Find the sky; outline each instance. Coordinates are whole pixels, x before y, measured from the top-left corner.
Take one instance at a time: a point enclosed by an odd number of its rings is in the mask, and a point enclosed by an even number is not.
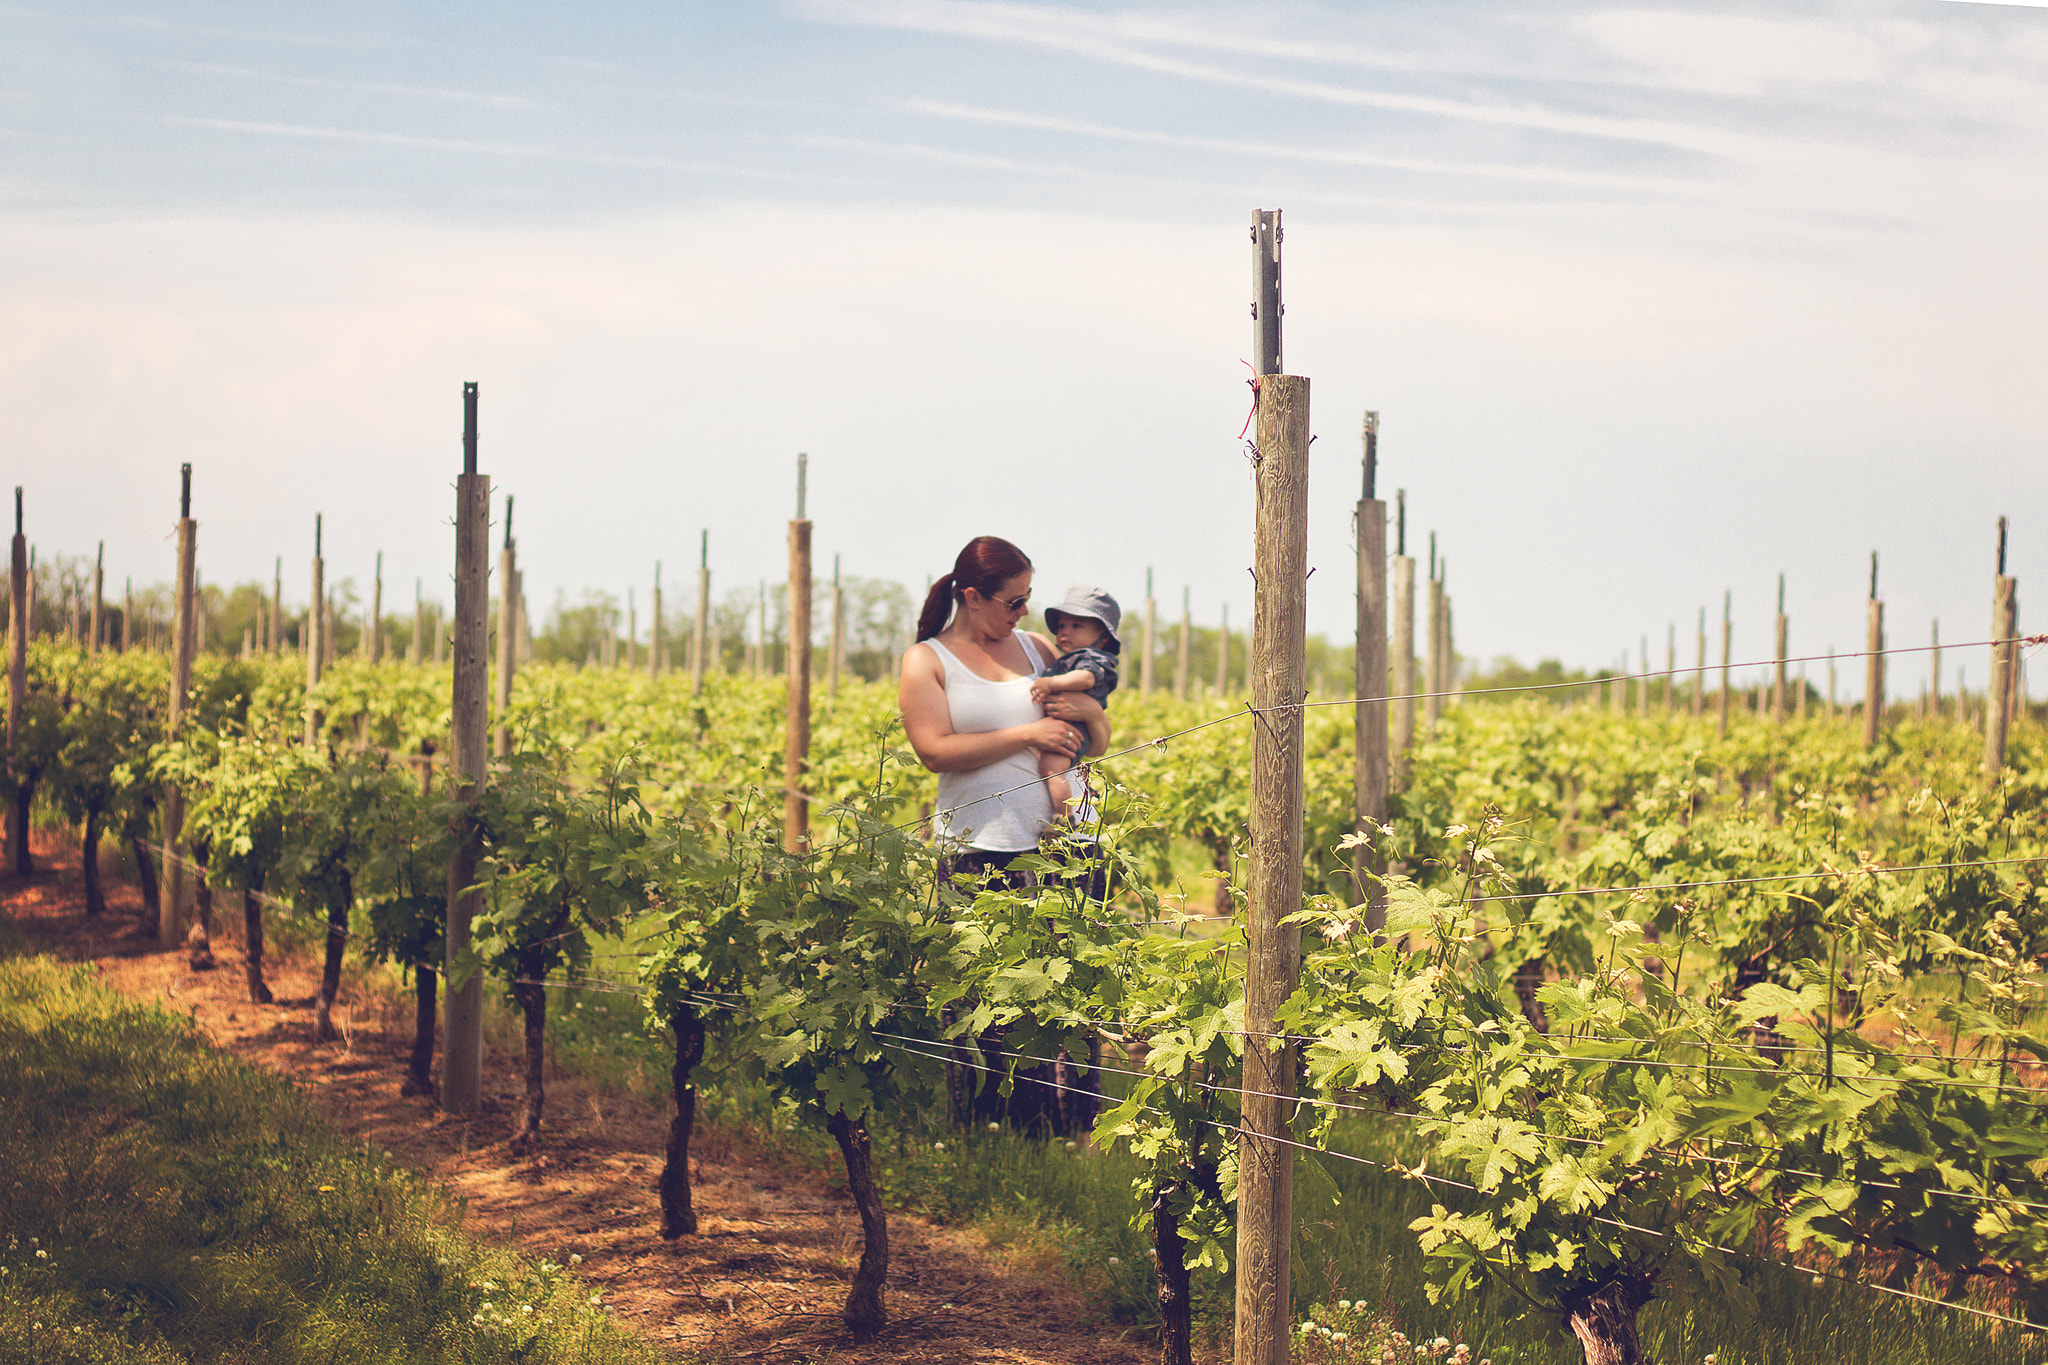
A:
[[[2048,8],[1935,0],[1612,7],[1573,0],[1232,5],[890,0],[561,5],[159,3],[0,3],[0,441],[40,553],[105,554],[111,583],[170,578],[179,463],[192,462],[202,575],[219,584],[269,577],[276,556],[303,601],[315,513],[324,513],[328,575],[366,582],[381,551],[388,599],[450,598],[462,382],[481,385],[482,469],[510,494],[533,609],[592,589],[644,595],[660,560],[674,601],[707,527],[716,591],[783,578],[797,452],[807,452],[818,563],[922,587],[976,533],[1008,536],[1037,562],[1039,602],[1096,582],[1139,611],[1151,569],[1162,618],[1249,620],[1252,499],[1244,452],[1253,210],[1284,211],[1285,368],[1312,381],[1310,630],[1349,639],[1362,412],[1380,412],[1380,492],[1406,491],[1410,553],[1443,552],[1464,655],[1603,666],[1676,628],[1687,663],[1698,613],[1732,596],[1737,661],[1768,655],[1777,575],[1784,573],[1794,655],[1860,648],[1872,550],[1895,645],[1985,638],[1997,516],[2009,515],[2023,629],[2048,558],[2048,306]],[[1894,661],[1893,693],[1917,692],[1926,656]],[[1982,649],[1948,653],[1946,676],[1986,676]]]

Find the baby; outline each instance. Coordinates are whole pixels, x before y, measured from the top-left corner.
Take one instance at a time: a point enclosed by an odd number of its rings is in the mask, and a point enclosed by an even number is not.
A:
[[[1044,612],[1046,624],[1061,652],[1045,673],[1031,683],[1031,698],[1042,704],[1049,695],[1059,692],[1085,692],[1104,705],[1118,682],[1118,661],[1121,645],[1115,632],[1121,613],[1117,601],[1099,588],[1073,587],[1062,602]],[[1056,815],[1066,815],[1075,795],[1066,773],[1077,761],[1065,755],[1047,752],[1039,756],[1039,772],[1046,780]],[[1085,752],[1089,735],[1075,726],[1081,740],[1081,752]]]

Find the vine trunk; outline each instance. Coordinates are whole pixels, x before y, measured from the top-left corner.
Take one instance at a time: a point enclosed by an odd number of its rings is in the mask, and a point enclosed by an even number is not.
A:
[[[676,1109],[669,1130],[665,1165],[660,1180],[659,1192],[663,1216],[661,1237],[671,1240],[698,1232],[698,1222],[693,1208],[689,1168],[689,1148],[694,1126],[696,1092],[690,1078],[703,1057],[706,1031],[704,1022],[693,1006],[677,1005],[669,1020],[675,1037],[675,1058],[672,1073],[672,1090]]]
[[[879,1332],[886,1320],[882,1293],[887,1272],[889,1255],[886,1216],[873,1180],[870,1137],[863,1119],[849,1119],[843,1110],[835,1110],[827,1122],[827,1129],[838,1144],[848,1176],[848,1185],[861,1217],[864,1243],[841,1318],[854,1337],[865,1340]]]

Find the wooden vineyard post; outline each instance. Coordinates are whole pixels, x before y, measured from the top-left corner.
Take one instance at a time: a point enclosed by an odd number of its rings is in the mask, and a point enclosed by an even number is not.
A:
[[[1153,568],[1147,567],[1145,610],[1141,636],[1140,675],[1140,693],[1149,695],[1153,688],[1156,604],[1154,597]]]
[[[1397,490],[1395,526],[1396,546],[1393,560],[1392,675],[1392,718],[1391,751],[1405,787],[1406,756],[1413,743],[1415,728],[1415,611],[1414,559],[1405,552],[1405,490]]]
[[[472,889],[481,848],[475,809],[486,777],[488,709],[489,477],[478,472],[478,386],[464,383],[463,471],[457,482],[455,592],[450,780],[461,809],[453,818],[454,843],[448,870],[444,973],[446,992],[442,1107],[451,1114],[474,1114],[481,1106],[483,976],[469,961],[472,918],[482,902],[482,892]]]
[[[708,662],[710,602],[710,571],[708,567],[708,528],[702,531],[700,543],[700,566],[698,572],[696,612],[693,628],[692,658],[693,692],[701,694]]]
[[[1932,717],[1937,720],[1942,717],[1941,652],[1938,617],[1932,621],[1931,649],[1931,688],[1930,705]]]
[[[1216,693],[1219,699],[1227,694],[1230,675],[1229,655],[1230,649],[1230,631],[1228,623],[1228,602],[1222,604],[1218,638],[1218,650],[1216,670]]]
[[[383,656],[382,570],[382,551],[376,553],[371,611],[366,625],[366,637],[360,645],[358,652],[374,664],[382,662]]]
[[[836,552],[834,557],[831,602],[831,630],[828,647],[829,663],[829,690],[832,697],[837,697],[841,672],[845,664],[845,632],[844,611],[840,572],[840,557]]]
[[[1726,739],[1729,729],[1732,645],[1732,591],[1724,592],[1724,614],[1722,635],[1720,691],[1718,701],[1717,735]]]
[[[1270,329],[1255,352],[1258,360],[1254,614],[1250,674],[1253,711],[1245,1002],[1234,1349],[1235,1365],[1286,1365],[1290,1354],[1293,1161],[1288,1126],[1294,1110],[1298,1050],[1275,1026],[1275,1013],[1296,987],[1300,963],[1299,928],[1282,922],[1302,907],[1306,561],[1310,383],[1280,372],[1278,298],[1279,214],[1260,213],[1253,227],[1263,288],[1259,311]]]
[[[92,599],[90,607],[89,640],[88,653],[98,655],[102,644],[104,583],[103,575],[104,541],[99,541],[97,548],[92,578]]]
[[[1697,648],[1694,685],[1690,711],[1695,719],[1703,716],[1707,657],[1706,611],[1703,606],[1699,611],[1696,640]]]
[[[1191,653],[1191,588],[1184,585],[1183,611],[1179,634],[1175,680],[1175,691],[1182,700],[1187,700],[1192,694]]]
[[[176,739],[189,695],[196,642],[195,596],[196,578],[196,523],[191,516],[191,465],[181,465],[180,518],[177,525],[177,551],[172,663],[165,731],[167,739]],[[163,850],[158,936],[165,944],[175,944],[183,938],[183,907],[184,863],[180,853],[184,811],[181,791],[173,784],[163,793],[161,811]]]
[[[9,686],[7,708],[8,761],[19,781],[23,772],[18,753],[21,712],[26,697],[27,681],[26,674],[29,616],[29,559],[23,519],[23,488],[15,487],[15,530],[11,544],[10,571]],[[29,835],[32,789],[22,782],[8,812],[8,842],[12,865],[17,876],[27,877],[33,870]]]
[[[1883,606],[1877,595],[1878,579],[1878,554],[1873,550],[1871,558],[1871,573],[1868,603],[1865,706],[1864,713],[1864,746],[1872,749],[1877,744],[1882,713],[1884,705]]]
[[[788,531],[789,573],[787,587],[786,724],[784,846],[793,855],[809,850],[809,806],[806,792],[810,739],[812,577],[812,523],[806,517],[807,455],[798,454],[796,518],[790,522]]]
[[[527,609],[527,600],[524,593],[524,569],[518,569],[515,574],[515,598],[517,605],[517,631],[518,658],[521,663],[532,661],[533,656],[530,616]]]
[[[1666,668],[1663,679],[1663,708],[1668,716],[1675,710],[1676,641],[1675,622],[1669,624],[1667,630],[1667,647]]]
[[[1371,839],[1388,818],[1390,775],[1389,745],[1386,572],[1386,504],[1376,498],[1378,412],[1368,410],[1363,421],[1363,492],[1355,511],[1357,591],[1355,651],[1355,830]],[[1366,927],[1376,934],[1384,922],[1384,896],[1376,893],[1367,912]],[[1354,888],[1358,900],[1366,900],[1368,888],[1361,884]],[[1384,870],[1374,859],[1370,867],[1375,874]]]
[[[1991,627],[1991,666],[1986,692],[1986,712],[1983,767],[1986,774],[1994,779],[2005,765],[2006,749],[2012,711],[2010,701],[2015,668],[2017,607],[2015,578],[2006,575],[2007,518],[1998,518],[1997,552]]]
[[[1439,573],[1435,532],[1430,537],[1429,580],[1426,653],[1424,663],[1424,730],[1433,733],[1440,718],[1443,688],[1441,672],[1443,653],[1441,637],[1443,586]]]
[[[1781,573],[1778,579],[1777,611],[1775,621],[1775,647],[1770,709],[1774,718],[1782,720],[1789,714],[1788,675],[1787,670],[1789,625],[1785,610],[1785,576]]]
[[[661,563],[656,561],[652,593],[648,672],[650,677],[659,678],[665,666],[665,638],[661,581]]]
[[[505,500],[505,519],[499,561],[496,700],[495,709],[498,721],[495,752],[498,757],[509,757],[513,750],[514,738],[510,715],[513,683],[517,665],[517,582],[516,545],[513,534],[513,496],[508,493]]]
[[[411,644],[408,654],[408,662],[414,666],[420,666],[425,662],[424,651],[424,620],[423,585],[421,580],[416,577],[415,594],[415,609],[413,616]]]
[[[283,645],[282,584],[282,556],[278,555],[274,561],[273,592],[271,596],[265,627],[264,649],[266,653],[275,654],[281,652]]]
[[[317,744],[322,722],[321,714],[312,696],[320,681],[325,655],[325,619],[324,560],[322,556],[323,516],[316,512],[315,551],[311,567],[311,598],[307,614],[306,643],[308,698],[306,704],[304,743],[310,747]]]

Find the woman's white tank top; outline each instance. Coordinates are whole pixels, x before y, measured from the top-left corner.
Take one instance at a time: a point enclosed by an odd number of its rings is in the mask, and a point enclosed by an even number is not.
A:
[[[1037,754],[1029,748],[976,770],[939,774],[934,829],[940,840],[996,852],[1021,852],[1037,848],[1042,829],[1053,817],[1050,793],[1038,773]],[[943,665],[950,721],[955,733],[988,733],[1040,720],[1044,711],[1030,696],[1031,681],[1041,675],[1046,664],[1028,635],[1017,634],[1032,669],[1029,675],[995,683],[977,675],[935,638],[926,640]]]

